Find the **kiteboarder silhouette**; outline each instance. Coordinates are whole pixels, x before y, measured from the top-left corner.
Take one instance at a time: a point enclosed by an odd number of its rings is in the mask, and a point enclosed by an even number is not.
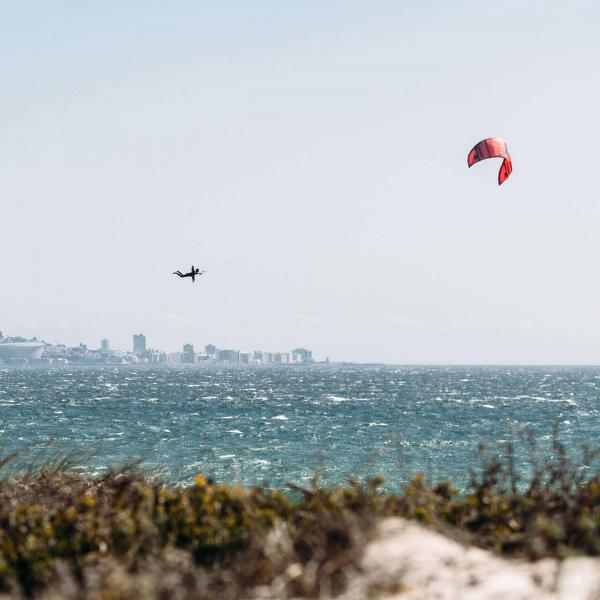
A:
[[[191,277],[193,282],[195,281],[195,277],[197,276],[201,276],[205,271],[200,271],[200,269],[196,268],[192,265],[190,272],[186,273],[185,274],[178,270],[172,273],[174,274],[180,277],[180,278]]]

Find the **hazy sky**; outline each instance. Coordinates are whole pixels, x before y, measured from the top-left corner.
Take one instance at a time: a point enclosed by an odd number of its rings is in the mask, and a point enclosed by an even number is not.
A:
[[[600,122],[600,2],[590,1],[352,1],[306,2],[0,1],[0,328],[5,334],[38,335],[50,341],[97,346],[106,335],[113,347],[130,348],[132,333],[145,332],[150,346],[176,351],[185,342],[247,349],[286,350],[305,344],[321,359],[415,363],[600,363],[600,205],[598,189]],[[487,135],[505,137],[513,157],[514,173],[500,189],[496,182],[499,160],[466,168],[466,155],[474,143]],[[194,284],[170,274],[191,265],[215,268]]]

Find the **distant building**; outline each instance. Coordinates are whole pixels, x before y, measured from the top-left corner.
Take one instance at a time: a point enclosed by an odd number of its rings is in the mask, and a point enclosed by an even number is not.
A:
[[[217,353],[217,349],[215,345],[209,344],[205,346],[205,353],[206,353],[208,357],[213,359],[216,358]]]
[[[297,348],[292,351],[292,362],[309,363],[313,362],[312,351],[308,350],[304,348]]]
[[[22,342],[4,342],[0,344],[0,361],[22,360],[37,359],[41,358],[44,347],[42,343],[33,341],[26,341]]]
[[[101,352],[105,353],[109,352],[110,348],[108,339],[105,338],[101,340]]]
[[[251,364],[252,360],[252,354],[249,352],[240,352],[239,355],[239,359],[240,363],[247,365]]]
[[[139,357],[145,355],[146,351],[146,338],[144,334],[140,334],[136,335],[134,333],[133,338],[133,353]]]
[[[168,361],[168,357],[166,353],[159,350],[153,349],[148,349],[145,355],[145,360],[150,363],[165,363]]]
[[[185,344],[183,347],[183,351],[182,355],[181,362],[191,364],[195,363],[194,345],[190,344]]]
[[[171,363],[181,363],[182,361],[182,353],[180,352],[175,352],[173,353],[169,353],[168,356],[168,362]]]
[[[272,361],[276,364],[289,364],[290,360],[290,356],[289,353],[282,353],[278,352],[273,355]]]
[[[239,361],[239,351],[235,350],[218,350],[218,360],[223,362],[238,363]]]

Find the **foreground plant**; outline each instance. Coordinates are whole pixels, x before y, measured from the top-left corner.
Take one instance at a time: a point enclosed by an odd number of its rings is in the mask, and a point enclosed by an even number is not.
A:
[[[334,593],[344,588],[346,568],[357,560],[375,515],[376,497],[374,486],[307,490],[294,500],[279,491],[218,485],[199,474],[190,488],[168,488],[125,469],[92,481],[72,471],[41,471],[38,475],[0,481],[0,591],[17,597],[104,598],[156,597],[235,598],[248,589],[267,585],[283,594],[319,595],[324,590]]]

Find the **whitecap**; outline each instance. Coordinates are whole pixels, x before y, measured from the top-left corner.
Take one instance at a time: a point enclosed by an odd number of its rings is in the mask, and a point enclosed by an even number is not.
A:
[[[228,459],[235,458],[235,454],[228,454],[226,455],[220,455],[219,458],[222,459]]]
[[[243,432],[237,429],[232,429],[234,430],[228,430],[225,432],[235,434],[239,434],[243,435]]]
[[[278,415],[273,417],[273,420],[281,420],[286,421],[290,419],[284,415]]]
[[[327,399],[334,402],[344,402],[349,400],[345,397],[332,395],[327,395]]]
[[[195,462],[184,465],[186,466],[183,467],[187,469],[192,468],[196,468],[203,467],[204,465],[203,461],[197,461]]]

